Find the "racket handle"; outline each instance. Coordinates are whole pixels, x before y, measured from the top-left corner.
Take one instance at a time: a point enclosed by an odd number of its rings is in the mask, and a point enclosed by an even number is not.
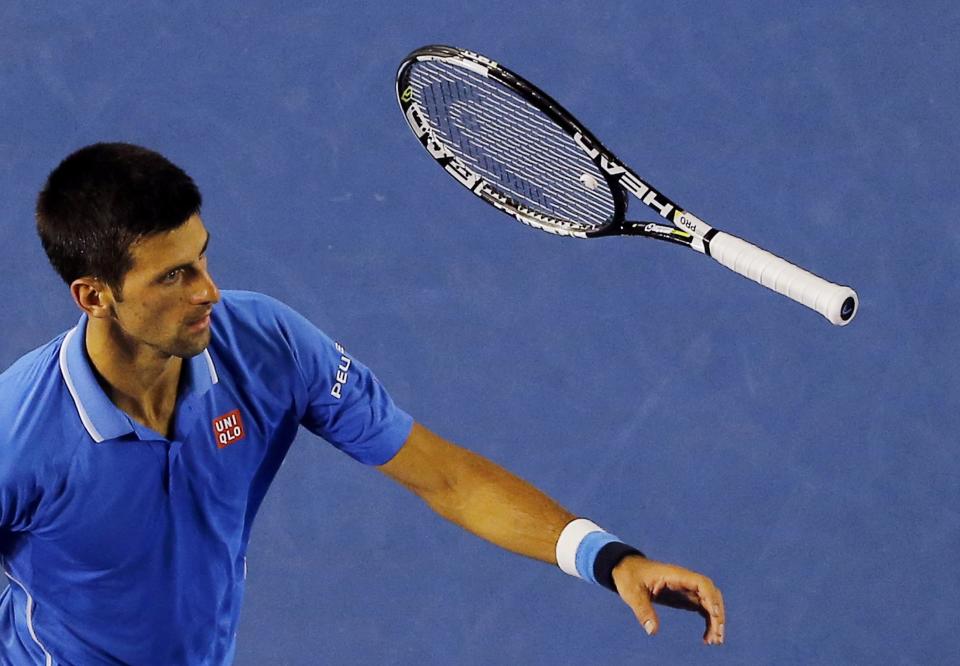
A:
[[[721,264],[737,273],[798,302],[818,312],[833,324],[843,326],[849,323],[855,317],[859,304],[857,294],[852,288],[829,282],[771,253],[730,234],[718,231],[709,241],[710,255]]]

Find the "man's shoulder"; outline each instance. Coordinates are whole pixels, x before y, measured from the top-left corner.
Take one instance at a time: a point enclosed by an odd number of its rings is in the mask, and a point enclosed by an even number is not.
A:
[[[260,306],[270,306],[274,304],[283,304],[277,299],[260,292],[244,290],[220,290],[221,302],[226,305],[255,307]]]
[[[221,290],[220,308],[225,316],[232,321],[257,321],[264,318],[273,319],[285,316],[294,311],[287,305],[275,298],[259,292],[236,290]]]
[[[248,291],[222,290],[221,301],[214,311],[215,329],[219,328],[224,332],[235,336],[239,339],[251,336],[275,339],[277,335],[287,337],[291,330],[297,331],[305,327],[315,327],[307,317],[285,303],[273,297],[261,293]]]
[[[21,394],[32,392],[37,388],[38,384],[48,381],[59,372],[59,351],[66,332],[59,335],[49,342],[26,353],[18,359],[0,374],[0,411],[12,398],[25,397]]]
[[[213,338],[210,345],[216,359],[225,357],[255,359],[258,366],[288,362],[301,363],[307,358],[321,358],[326,361],[339,360],[340,353],[331,339],[304,315],[275,298],[256,292],[222,290],[220,303],[214,309]]]
[[[0,455],[3,459],[0,469],[6,468],[16,457],[15,453],[26,447],[35,449],[43,446],[59,426],[61,420],[68,412],[64,403],[66,393],[59,363],[59,353],[65,333],[22,356],[0,375]]]

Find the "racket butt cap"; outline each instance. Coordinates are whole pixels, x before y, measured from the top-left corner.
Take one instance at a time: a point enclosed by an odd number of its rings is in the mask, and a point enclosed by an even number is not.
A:
[[[834,289],[827,307],[820,313],[829,321],[833,324],[839,326],[844,326],[850,323],[855,317],[859,310],[859,300],[855,291],[851,288],[846,286],[834,285]]]
[[[856,312],[857,306],[857,302],[855,296],[849,296],[844,301],[841,307],[840,318],[843,322],[849,322],[853,317]]]

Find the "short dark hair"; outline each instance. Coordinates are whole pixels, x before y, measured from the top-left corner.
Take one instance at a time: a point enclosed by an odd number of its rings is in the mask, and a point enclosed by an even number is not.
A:
[[[101,279],[119,294],[123,278],[133,265],[129,247],[140,238],[177,228],[199,211],[202,203],[201,194],[191,177],[158,152],[127,143],[97,143],[80,149],[65,158],[50,174],[37,200],[36,223],[43,247],[53,267],[68,285],[78,278],[88,276]]]

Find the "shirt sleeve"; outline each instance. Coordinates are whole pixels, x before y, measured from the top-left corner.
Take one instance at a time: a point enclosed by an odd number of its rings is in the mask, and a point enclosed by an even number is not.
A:
[[[371,370],[351,356],[340,343],[334,341],[300,314],[281,304],[282,325],[286,330],[298,369],[305,386],[306,398],[300,421],[303,426],[361,463],[380,466],[393,458],[407,439],[413,424],[413,418],[395,404],[386,390]]]

